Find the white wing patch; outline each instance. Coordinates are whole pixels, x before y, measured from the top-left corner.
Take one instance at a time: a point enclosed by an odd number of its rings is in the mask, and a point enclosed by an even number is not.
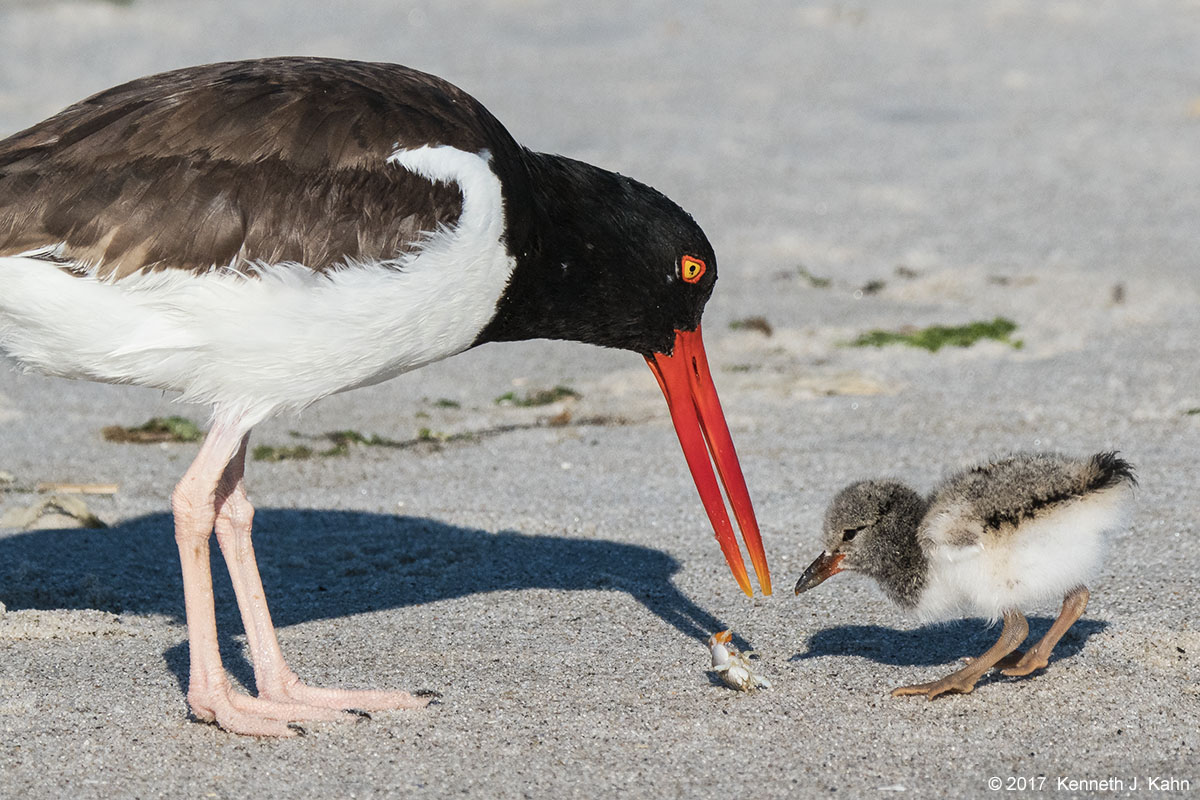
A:
[[[53,246],[0,260],[0,347],[29,368],[54,375],[118,383],[131,383],[182,392],[182,400],[215,404],[217,415],[236,416],[251,424],[281,410],[301,408],[326,395],[384,380],[467,349],[491,319],[515,265],[501,243],[505,224],[500,181],[490,168],[490,154],[429,146],[394,152],[388,162],[433,180],[459,185],[463,197],[462,212],[455,227],[431,232],[419,249],[390,262],[361,264],[322,274],[292,263],[258,265],[252,277],[217,269],[201,275],[169,269],[112,282],[74,275],[38,256],[54,252]]]

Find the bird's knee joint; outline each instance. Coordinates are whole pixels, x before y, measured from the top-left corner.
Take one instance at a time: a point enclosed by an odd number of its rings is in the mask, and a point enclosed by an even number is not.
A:
[[[255,509],[244,495],[239,498],[235,496],[231,498],[221,506],[217,515],[216,528],[219,541],[223,538],[240,534],[248,537],[252,528]]]
[[[204,504],[196,502],[190,494],[177,488],[172,494],[171,503],[173,513],[176,523],[176,539],[180,541],[187,539],[207,539],[212,530],[214,514],[212,510]]]

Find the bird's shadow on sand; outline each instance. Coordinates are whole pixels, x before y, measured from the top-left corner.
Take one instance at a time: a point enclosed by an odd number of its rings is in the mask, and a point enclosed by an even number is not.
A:
[[[255,515],[255,550],[275,623],[280,626],[498,591],[529,589],[617,591],[626,593],[684,635],[701,641],[728,625],[681,593],[670,580],[680,563],[661,550],[618,542],[462,528],[429,519],[350,511],[259,509]],[[102,530],[50,530],[19,533],[0,538],[0,600],[10,609],[95,609],[116,613],[162,614],[182,621],[183,594],[171,516],[157,513]],[[222,654],[232,674],[252,686],[252,671],[231,633],[241,631],[241,622],[221,557],[213,539],[213,570]],[[166,652],[167,664],[185,686],[188,670],[186,642]]]
[[[826,656],[858,656],[883,664],[898,666],[931,666],[947,664],[966,656],[978,656],[994,644],[999,635],[999,626],[990,626],[982,619],[967,619],[949,623],[928,625],[912,630],[902,630],[873,625],[854,625],[833,627],[816,632],[809,637],[806,650],[792,656],[789,660],[794,662]],[[1056,646],[1051,657],[1051,661],[1076,655],[1089,638],[1110,626],[1106,621],[1082,618],[1072,626]],[[1024,646],[1031,646],[1041,638],[1054,621],[1052,617],[1028,617],[1029,635]]]

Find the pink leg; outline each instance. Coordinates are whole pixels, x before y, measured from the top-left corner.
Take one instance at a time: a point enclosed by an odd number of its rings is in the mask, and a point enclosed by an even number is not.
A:
[[[197,456],[175,489],[172,498],[177,543],[180,554],[189,638],[190,668],[188,702],[194,714],[202,720],[216,722],[227,730],[253,735],[291,736],[295,733],[284,721],[286,716],[273,718],[242,710],[240,700],[250,700],[234,692],[220,658],[217,636],[211,574],[209,566],[209,541],[213,528],[218,484],[227,464],[236,453],[245,434],[242,429],[217,422],[206,438]]]
[[[225,471],[217,497],[216,535],[229,570],[248,639],[260,698],[305,709],[305,719],[327,718],[329,714],[320,714],[322,710],[333,710],[333,716],[341,716],[343,709],[377,710],[425,707],[429,698],[416,698],[406,692],[332,689],[306,686],[286,664],[273,627],[254,553],[251,535],[254,510],[246,495],[243,476],[247,440],[246,436]]]
[[[247,431],[238,425],[220,421],[215,424],[172,496],[177,542],[181,560],[190,651],[189,705],[197,718],[216,723],[230,732],[261,736],[294,736],[298,731],[286,723],[297,720],[334,719],[346,716],[334,703],[305,703],[273,691],[280,675],[289,674],[277,644],[254,561],[249,536],[252,512],[241,484]],[[226,554],[260,682],[269,687],[263,697],[255,698],[234,690],[222,665],[218,644],[209,557],[209,539],[216,524],[222,541],[229,541]],[[424,705],[426,701],[416,700],[403,693],[394,693],[408,699],[408,705]],[[244,535],[235,535],[235,529],[244,529]],[[265,669],[257,663],[260,659],[267,663]]]

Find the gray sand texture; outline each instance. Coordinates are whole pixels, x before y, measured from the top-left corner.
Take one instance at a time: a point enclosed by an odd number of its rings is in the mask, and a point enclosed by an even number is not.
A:
[[[308,723],[306,737],[282,741],[238,737],[188,718],[187,639],[168,497],[198,445],[106,442],[100,429],[179,413],[204,424],[207,412],[151,390],[43,378],[0,363],[0,515],[41,502],[38,483],[117,484],[115,493],[79,496],[108,527],[0,528],[0,797],[604,797],[628,790],[646,797],[981,797],[1005,791],[1072,796],[1192,795],[1200,785],[1200,530],[1200,5],[1193,0],[791,3],[571,3],[536,0],[353,3],[0,0],[0,133],[12,133],[91,93],[144,74],[197,63],[286,53],[400,62],[448,78],[480,99],[524,145],[613,168],[659,188],[694,214],[715,245],[722,275],[703,322],[709,357],[761,523],[777,592],[751,600],[739,593],[714,541],[654,380],[637,355],[554,341],[485,346],[381,385],[337,396],[257,428],[251,446],[332,448],[323,433],[350,430],[406,443],[398,448],[353,444],[342,454],[248,464],[258,557],[283,648],[299,675],[318,685],[437,690],[442,700],[424,711],[379,713],[357,723]],[[924,627],[892,607],[867,579],[843,574],[797,599],[790,589],[818,548],[823,507],[850,480],[892,474],[925,491],[950,472],[998,453],[1045,449],[1082,455],[1116,449],[1139,469],[1133,524],[1113,537],[1086,614],[1059,645],[1048,669],[1029,678],[986,677],[971,695],[891,699],[891,687],[940,677],[999,634],[981,619]],[[861,333],[1000,319],[1017,323],[1010,340],[939,349],[846,346]],[[735,693],[709,673],[708,635],[730,627],[773,688]],[[244,637],[223,565],[214,563],[222,655],[235,679],[253,688]],[[576,392],[541,407],[494,402],[558,385]],[[1034,637],[1047,630],[1057,606],[1027,609]]]

